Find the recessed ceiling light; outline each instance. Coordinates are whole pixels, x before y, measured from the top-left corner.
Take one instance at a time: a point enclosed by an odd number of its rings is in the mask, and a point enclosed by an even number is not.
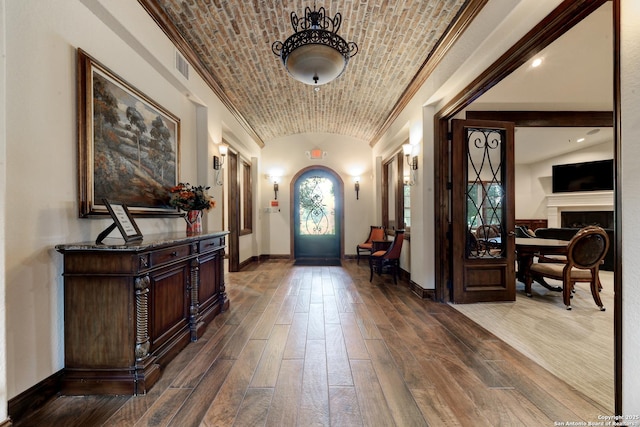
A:
[[[580,143],[586,140],[584,139],[586,138],[578,138],[576,142]]]
[[[542,58],[535,58],[532,63],[532,67],[535,67],[533,68],[540,66],[542,62]]]

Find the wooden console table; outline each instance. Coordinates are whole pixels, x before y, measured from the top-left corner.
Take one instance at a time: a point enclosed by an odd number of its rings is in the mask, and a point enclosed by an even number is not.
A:
[[[89,243],[66,244],[55,246],[64,256],[64,311],[65,363],[62,393],[70,395],[101,394],[145,394],[160,377],[160,369],[191,341],[195,341],[202,335],[205,325],[229,305],[225,290],[223,265],[226,231],[187,237],[182,233],[145,236],[144,240],[126,243],[119,240],[114,245]]]

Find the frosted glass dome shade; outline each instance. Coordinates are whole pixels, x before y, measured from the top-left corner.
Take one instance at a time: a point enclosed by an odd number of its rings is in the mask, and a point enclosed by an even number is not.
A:
[[[285,66],[292,77],[299,81],[309,85],[322,85],[330,82],[342,74],[346,67],[348,58],[332,47],[320,44],[307,44],[297,48],[290,53],[286,60]]]

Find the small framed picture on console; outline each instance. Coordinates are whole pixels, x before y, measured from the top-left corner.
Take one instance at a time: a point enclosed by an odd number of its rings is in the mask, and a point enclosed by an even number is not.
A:
[[[100,244],[107,235],[117,227],[126,242],[141,240],[144,239],[137,225],[128,210],[126,205],[121,203],[110,202],[106,199],[102,200],[112,218],[115,222],[111,225],[100,234],[96,240],[96,244]]]

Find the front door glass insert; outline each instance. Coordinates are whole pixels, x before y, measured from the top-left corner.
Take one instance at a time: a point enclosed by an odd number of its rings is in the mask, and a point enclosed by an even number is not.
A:
[[[328,178],[317,176],[310,176],[300,183],[299,192],[299,229],[300,235],[335,235],[336,231],[335,216],[335,194],[333,182]]]

